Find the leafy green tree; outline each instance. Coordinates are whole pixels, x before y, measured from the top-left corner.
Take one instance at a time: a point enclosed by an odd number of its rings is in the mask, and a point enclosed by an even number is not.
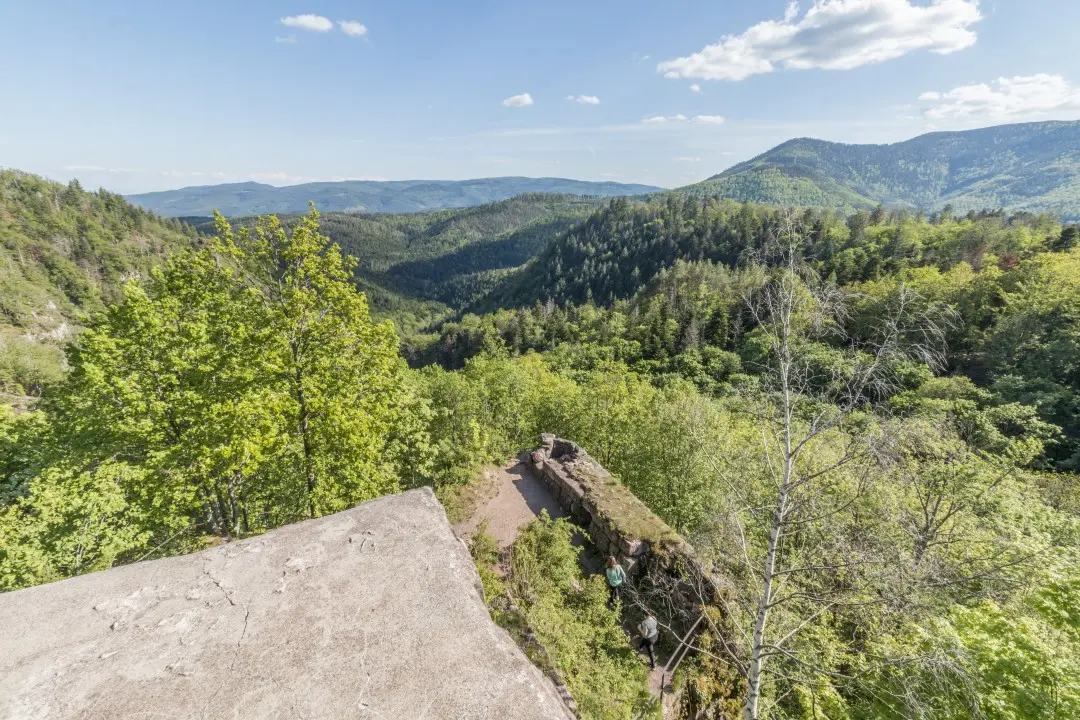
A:
[[[257,321],[266,334],[264,366],[285,424],[299,441],[291,460],[305,480],[308,511],[311,516],[345,508],[361,499],[377,496],[398,488],[397,468],[386,452],[384,440],[406,409],[398,404],[404,376],[392,324],[371,322],[366,299],[349,281],[356,261],[342,256],[339,249],[319,232],[319,214],[314,209],[288,233],[275,216],[260,219],[252,231],[242,229],[238,240],[243,268],[251,274],[250,285],[257,297]],[[232,244],[231,230],[219,217],[219,232],[227,246]]]
[[[178,254],[152,273],[149,283],[129,282],[122,301],[90,326],[70,352],[71,374],[42,404],[48,419],[45,448],[38,459],[8,461],[6,492],[19,498],[5,515],[4,556],[39,570],[8,573],[8,583],[23,584],[134,558],[142,547],[166,553],[194,547],[207,532],[229,538],[351,505],[422,480],[428,470],[427,410],[415,384],[407,381],[391,325],[371,322],[364,296],[349,283],[349,264],[319,231],[315,211],[289,234],[272,218],[236,236],[220,218],[220,236],[201,249]]]

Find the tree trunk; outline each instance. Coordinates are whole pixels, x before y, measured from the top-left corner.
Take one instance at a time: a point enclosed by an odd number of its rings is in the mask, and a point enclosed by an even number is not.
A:
[[[310,421],[306,398],[303,385],[303,372],[297,356],[297,350],[294,343],[293,351],[295,367],[295,386],[299,412],[299,426],[302,440],[304,459],[304,468],[308,494],[309,514],[312,518],[316,517],[316,509],[314,499],[314,493],[316,486],[316,481],[313,454],[314,456],[313,445],[310,435]]]
[[[219,483],[215,482],[215,489],[217,508],[221,526],[221,533],[228,543],[232,541],[231,526],[231,519],[228,511],[228,507]]]
[[[759,599],[752,639],[751,657],[747,666],[748,689],[745,710],[745,720],[756,720],[759,716],[759,703],[761,692],[761,679],[764,661],[765,634],[769,610],[773,600],[772,593],[776,567],[776,555],[785,526],[788,509],[788,501],[794,475],[793,426],[794,419],[792,404],[790,338],[790,314],[786,311],[782,317],[781,333],[778,351],[780,381],[782,389],[783,411],[782,421],[784,464],[769,536],[766,556],[762,574],[762,589]]]
[[[759,711],[758,707],[761,691],[761,677],[764,660],[763,653],[765,642],[765,633],[768,615],[773,598],[772,593],[776,562],[776,556],[785,522],[787,500],[791,471],[791,458],[785,462],[785,477],[779,493],[770,531],[766,557],[763,570],[762,591],[759,598],[753,633],[751,655],[747,668],[748,689],[745,707],[745,720],[757,720]]]
[[[232,533],[239,536],[241,532],[241,521],[237,503],[236,492],[237,486],[240,482],[241,474],[240,470],[235,470],[227,483],[227,492],[230,514]]]

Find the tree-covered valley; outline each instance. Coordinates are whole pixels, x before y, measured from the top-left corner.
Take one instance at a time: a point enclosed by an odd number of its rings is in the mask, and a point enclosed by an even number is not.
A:
[[[676,193],[645,201],[528,195],[476,208],[405,215],[309,215],[182,224],[133,209],[117,196],[7,173],[0,188],[4,323],[4,392],[20,399],[0,409],[0,589],[8,590],[232,540],[418,485],[431,485],[451,508],[482,467],[534,446],[543,431],[574,439],[696,548],[729,590],[686,668],[683,711],[690,717],[728,718],[749,706],[762,718],[1066,718],[1080,715],[1080,441],[1077,315],[1080,311],[1080,232],[1050,216],[1020,213],[793,210]],[[610,698],[632,697],[637,670],[577,624],[560,630],[556,661],[584,688],[604,687]],[[590,590],[538,574],[529,592],[543,614],[596,606]],[[517,554],[573,568],[568,531],[537,526]],[[633,703],[588,704],[587,717],[635,717]],[[44,340],[46,312],[72,325],[72,334]]]

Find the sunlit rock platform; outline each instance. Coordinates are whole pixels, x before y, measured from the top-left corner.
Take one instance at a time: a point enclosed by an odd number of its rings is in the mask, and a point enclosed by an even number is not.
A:
[[[449,526],[444,511],[429,489],[374,500],[338,514],[297,524],[197,554],[140,563],[0,596],[0,718],[570,718],[553,685],[489,617],[472,559]]]

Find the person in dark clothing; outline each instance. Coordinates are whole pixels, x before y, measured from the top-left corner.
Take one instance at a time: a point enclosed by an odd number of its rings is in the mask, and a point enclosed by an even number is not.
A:
[[[614,556],[609,556],[605,565],[605,576],[609,591],[609,604],[614,606],[619,597],[620,590],[626,580],[626,576],[625,572]]]
[[[655,669],[655,660],[654,649],[659,639],[659,631],[656,618],[646,610],[646,615],[643,621],[637,627],[640,638],[640,648],[647,651],[650,659],[650,664],[651,668]]]

